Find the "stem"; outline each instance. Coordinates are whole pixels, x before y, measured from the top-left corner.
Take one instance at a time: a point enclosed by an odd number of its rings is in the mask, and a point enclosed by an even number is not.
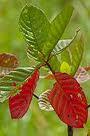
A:
[[[37,64],[37,69],[39,69],[47,64],[43,63],[38,65]]]
[[[89,108],[90,108],[90,104],[86,107]]]
[[[70,126],[68,126],[68,136],[73,136],[73,128]]]
[[[35,94],[33,92],[33,96],[37,99],[39,99],[39,97]]]
[[[73,136],[73,128],[70,126],[68,126],[68,136]],[[52,69],[52,68],[48,62],[46,62],[47,65],[53,74],[54,76],[55,74],[55,73]]]
[[[50,65],[46,60],[45,62],[46,64],[49,68],[52,73],[55,74],[55,73]]]
[[[73,136],[73,128],[70,126],[68,126],[68,136]],[[53,74],[54,76],[55,74],[55,73],[52,69],[52,68],[48,62],[46,60],[45,62]]]

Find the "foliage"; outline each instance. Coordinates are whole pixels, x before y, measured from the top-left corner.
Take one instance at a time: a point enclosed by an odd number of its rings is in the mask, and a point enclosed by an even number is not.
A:
[[[48,96],[50,102],[60,119],[70,126],[74,127],[75,128],[80,128],[84,127],[85,122],[86,124],[88,114],[87,103],[87,101],[83,91],[82,90],[82,89],[77,81],[69,75],[65,73],[56,72],[55,75],[56,82],[53,87],[53,88]]]
[[[9,98],[9,105],[12,119],[18,119],[23,117],[27,111],[31,102],[33,95],[33,93],[36,87],[36,84],[39,78],[39,73],[37,69],[28,80],[28,81],[24,83],[21,87],[21,89],[20,93],[14,96]]]
[[[62,12],[58,14],[54,20],[50,23],[44,14],[41,10],[36,8],[37,7],[29,6],[25,6],[23,10],[22,11],[19,22],[20,24],[20,28],[23,33],[27,43],[29,44],[28,51],[30,54],[36,58],[37,55],[37,57],[39,56],[38,51],[40,54],[40,56],[43,60],[43,57],[48,58],[48,56],[53,49],[57,43],[58,41],[61,37],[69,21],[72,14],[73,8],[70,6],[66,7]],[[37,49],[37,53],[36,51]]]
[[[55,51],[54,53],[55,49],[54,47],[60,44],[61,44],[62,41],[66,41],[66,40],[60,39],[64,30],[61,30],[61,28],[64,29],[64,27],[61,27],[59,32],[60,34],[60,35],[53,31],[52,33],[51,29],[52,31],[51,27],[47,27],[49,30],[48,29],[48,34],[49,36],[47,38],[46,37],[42,36],[42,38],[40,38],[40,40],[44,38],[45,38],[45,44],[43,48],[42,47],[40,51],[36,49],[36,45],[35,43],[35,48],[28,43],[27,47],[28,49],[27,53],[30,61],[32,60],[32,65],[30,62],[30,66],[31,68],[34,63],[33,64],[33,59],[30,58],[32,56],[35,60],[39,61],[40,67],[39,65],[39,69],[42,64],[46,66],[46,68],[48,68],[47,64],[47,60],[49,62],[51,67],[53,71],[59,71],[74,75],[75,75],[76,72],[80,64],[82,58],[83,50],[83,37],[81,37],[78,35],[77,34],[76,43],[68,43],[64,47],[60,52]],[[15,71],[8,71],[9,74],[3,77],[0,82],[1,84],[0,86],[2,90],[1,91],[9,94],[8,97],[13,96],[11,95],[16,95],[20,89],[19,87],[25,83],[23,82],[26,82],[29,76],[31,76],[35,68],[34,69],[29,71],[30,68],[29,67],[27,68],[19,68],[20,70],[18,74],[17,67],[17,69],[12,69]],[[65,13],[64,17],[61,19],[62,23],[65,16],[67,20],[67,21],[63,22],[69,22],[70,19],[68,15],[67,17],[66,15],[67,14],[71,16],[70,14],[71,11],[66,7],[64,8],[68,10],[66,10],[61,11],[61,13]],[[20,61],[22,60],[22,64],[20,65],[24,66],[26,63],[28,67],[28,61],[25,60],[24,57],[21,57],[23,53],[23,47],[22,50],[22,54],[20,51],[18,52],[14,50],[15,53],[20,55],[17,56],[20,56],[21,60]],[[73,50],[71,53],[73,57],[72,58],[76,60],[74,61],[69,61],[70,59],[72,60],[69,53],[68,50],[70,47],[70,51]],[[49,49],[45,47],[48,47],[48,42],[50,38],[50,44]],[[73,48],[74,48],[76,51],[78,47],[78,49],[77,53],[75,52],[74,52]],[[18,45],[19,45],[23,43],[24,46],[24,42],[19,42]],[[72,42],[74,38],[69,41],[68,38],[67,41]],[[27,35],[24,33],[25,38],[27,38]],[[42,28],[44,31],[43,32],[47,31],[47,29],[45,29],[45,30]],[[54,37],[52,35],[53,32],[54,36],[56,35],[56,37]],[[3,99],[5,96],[6,95],[2,95]],[[40,93],[41,87],[38,92]],[[58,132],[55,132],[55,134],[58,134]],[[75,58],[73,54],[73,52],[75,55]],[[56,120],[55,119],[54,124],[55,124]],[[51,26],[52,23],[50,23],[50,26]],[[7,72],[3,73],[6,74],[7,74]],[[9,79],[12,79],[10,82]],[[53,129],[56,126],[54,125]],[[42,14],[44,14],[41,10]],[[53,22],[55,21],[51,21],[49,22]],[[77,46],[76,49],[74,47]],[[33,112],[37,111],[37,109]],[[50,113],[51,115],[54,113]],[[60,23],[59,25],[56,26],[60,26]],[[19,35],[18,40],[20,37]],[[49,71],[49,69],[46,69],[47,70]],[[25,71],[28,71],[28,73],[26,72]],[[6,97],[4,100],[7,99]],[[50,9],[49,7],[48,11]],[[66,11],[66,13],[63,12]],[[66,23],[67,26],[68,23]],[[72,24],[71,28],[73,26]],[[79,49],[82,48],[82,50]],[[54,114],[53,118],[55,116]],[[59,121],[58,124],[60,124]],[[53,29],[54,31],[54,26]],[[38,33],[38,28],[37,31]],[[59,38],[57,37],[60,36]],[[43,56],[44,53],[44,58]],[[36,66],[36,61],[35,64]],[[67,67],[66,69],[64,68]],[[40,87],[40,82],[39,85]],[[61,133],[60,131],[59,134]],[[57,20],[56,18],[55,20]],[[12,20],[11,22],[13,22]],[[54,24],[56,24],[55,22]],[[37,36],[39,36],[38,34]],[[60,42],[58,41],[60,40]],[[82,41],[82,45],[81,43]],[[73,46],[71,45],[73,44]],[[42,53],[43,51],[43,55]],[[69,55],[67,55],[68,53]],[[64,59],[65,57],[65,61]],[[7,67],[6,69],[8,69]],[[22,70],[24,69],[24,71]],[[14,88],[14,92],[13,90]],[[59,125],[58,127],[60,127]],[[40,20],[39,21],[40,23]],[[20,24],[20,21],[19,22]],[[36,23],[35,24],[36,26]],[[30,26],[29,27],[30,29]],[[36,35],[36,32],[35,33]],[[44,36],[44,33],[43,34]],[[50,32],[50,35],[49,34]],[[39,40],[38,41],[39,43]],[[56,44],[57,42],[57,45]],[[61,48],[61,45],[60,46]],[[82,78],[81,79],[82,81]],[[14,81],[16,82],[13,82]],[[48,87],[47,88],[48,90]],[[49,119],[48,120],[49,122]]]

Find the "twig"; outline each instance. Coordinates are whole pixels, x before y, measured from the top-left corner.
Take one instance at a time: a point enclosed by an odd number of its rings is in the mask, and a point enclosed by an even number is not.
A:
[[[39,99],[39,97],[35,94],[33,92],[33,96],[37,99]]]
[[[46,61],[45,62],[46,64],[49,68],[53,75],[54,73],[55,75],[55,73],[52,68],[50,64]]]
[[[90,104],[86,107],[89,108],[90,108]]]
[[[73,136],[73,128],[70,126],[68,126],[68,136]]]

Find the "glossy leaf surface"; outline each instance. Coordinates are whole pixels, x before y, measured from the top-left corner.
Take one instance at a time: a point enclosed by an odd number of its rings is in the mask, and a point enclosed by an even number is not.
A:
[[[20,67],[22,68],[17,68],[9,73],[10,74],[5,75],[4,77],[0,79],[0,90],[4,91],[8,91],[17,92],[19,88],[22,84],[24,82],[25,82],[26,79],[31,75],[34,70],[34,68],[24,67],[26,68],[24,68]]]
[[[20,93],[19,93],[16,95],[9,98],[9,106],[12,119],[18,119],[23,117],[27,111],[31,102],[33,95],[33,93],[36,87],[36,84],[39,78],[39,74],[38,70],[35,70],[35,71],[29,79],[28,77],[28,80],[22,85]]]
[[[62,121],[71,126],[77,128],[82,128],[85,123],[86,123],[88,114],[87,105],[87,101],[84,93],[78,82],[71,76],[67,74],[63,73],[56,72],[55,74],[55,78],[57,81],[55,84],[48,97],[49,99],[49,101],[53,107],[56,113]]]
[[[64,49],[61,51],[61,48],[60,50],[58,49],[62,47],[61,44],[61,42],[59,42],[60,44],[57,46],[56,44],[55,50],[51,53],[57,54],[57,59],[58,60],[54,61],[54,57],[56,60],[56,55],[51,58],[50,63],[53,69],[53,70],[58,71],[60,71],[60,67],[61,67],[64,62],[68,64],[70,68],[69,71],[66,72],[69,73],[69,74],[74,76],[81,62],[84,50],[84,44],[83,37],[78,34],[76,34],[76,35],[72,40],[68,42],[68,40],[64,40],[64,43],[67,44],[63,46]],[[58,65],[59,66],[55,67],[55,64],[56,66],[58,61]],[[62,72],[63,70],[63,69],[61,70]],[[55,53],[56,52],[58,53]]]
[[[19,22],[20,26],[20,30],[22,31],[27,43],[28,43],[28,51],[27,49],[28,56],[32,56],[33,57],[37,60],[42,60],[41,57],[44,59],[45,58],[43,57],[48,58],[49,54],[51,53],[53,49],[60,39],[67,25],[68,24],[71,17],[72,16],[73,8],[72,6],[66,6],[65,9],[61,10],[63,11],[59,13],[51,23],[48,20],[43,12],[39,9],[35,7],[31,6],[25,6],[22,11],[20,17]]]

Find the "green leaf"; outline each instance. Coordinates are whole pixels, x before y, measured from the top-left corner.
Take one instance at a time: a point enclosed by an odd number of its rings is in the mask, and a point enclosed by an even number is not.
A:
[[[40,60],[39,56],[39,52],[33,47],[28,45],[27,48],[27,55],[29,59],[33,58],[35,60],[39,62]]]
[[[35,7],[31,6],[25,6],[21,13],[19,21],[21,31],[22,31],[28,45],[27,53],[29,57],[31,56],[37,60],[43,61],[41,60],[46,59],[47,59],[50,54],[55,46],[58,42],[62,35],[67,25],[68,24],[73,11],[73,7],[71,6],[66,6],[65,9],[63,9],[61,13],[58,14],[54,20],[50,23],[43,12],[39,9]]]
[[[69,22],[73,12],[73,7],[71,5],[67,5],[55,18],[51,23],[51,26],[49,31],[50,33],[49,42],[51,43],[50,47],[48,47],[47,51],[45,46],[45,48],[42,49],[46,51],[46,54],[51,52],[56,45],[60,39],[62,35],[63,34],[65,29]]]
[[[71,39],[66,39],[68,40],[59,40],[59,41],[53,50],[52,54],[56,54],[59,53],[60,54],[63,50],[64,52],[64,49],[68,47],[72,41]]]
[[[26,79],[31,75],[34,70],[34,68],[26,68],[28,67],[22,68],[23,67],[19,68],[18,68],[6,75],[2,78],[0,80],[0,90],[3,91],[11,91],[15,92],[18,91],[19,87],[23,84],[23,81],[24,83]]]
[[[10,94],[10,92],[8,91],[0,91],[0,103],[2,103],[9,98]]]
[[[60,60],[56,59],[58,58],[57,54],[59,54],[64,51],[65,51],[65,48],[67,48],[73,40],[74,39],[70,40],[72,39],[68,39],[66,40],[59,40],[59,41],[53,50],[51,54],[52,59],[50,61],[51,67],[52,65],[53,70],[60,71],[60,66],[61,68],[60,64]],[[62,70],[61,70],[61,72],[66,72]],[[70,72],[69,70],[68,74]],[[65,56],[67,53],[66,51],[66,53]],[[52,57],[53,56],[55,57]]]
[[[78,35],[76,35],[71,41],[69,44],[70,45],[66,45],[65,49],[61,52],[61,51],[60,49],[60,54],[57,54],[57,58],[57,59],[59,62],[58,68],[57,69],[53,69],[57,71],[59,67],[60,68],[62,66],[63,62],[67,63],[70,67],[71,70],[67,72],[70,72],[71,75],[75,75],[76,72],[79,66],[82,59],[84,48],[84,44],[82,36]],[[56,67],[52,65],[52,69],[54,67]],[[55,56],[54,56],[51,58],[56,57],[56,56]],[[49,61],[52,62],[52,59]],[[56,61],[54,64],[55,66]],[[67,39],[66,42],[67,43]],[[65,40],[64,41],[65,43]],[[61,45],[60,46],[61,48]]]
[[[70,74],[72,75],[76,75],[75,74],[79,66],[82,59],[84,48],[84,43],[82,37],[78,38],[80,39],[75,38],[73,42],[71,44],[66,50],[66,52],[63,51],[61,54],[61,60],[62,62],[65,61],[71,66],[71,70]],[[67,51],[67,56],[66,54]]]
[[[71,70],[71,68],[69,64],[66,62],[64,60],[60,67],[60,72],[70,74]]]
[[[26,42],[30,45],[28,46],[29,50],[28,48],[30,54],[36,58],[39,56],[37,56],[38,52],[38,50],[41,54],[45,54],[44,53],[44,52],[42,53],[42,49],[44,45],[45,46],[47,44],[46,42],[48,37],[48,33],[50,25],[50,24],[43,12],[39,9],[35,7],[31,6],[25,6],[21,13],[19,21],[21,31],[22,31],[26,40]]]

